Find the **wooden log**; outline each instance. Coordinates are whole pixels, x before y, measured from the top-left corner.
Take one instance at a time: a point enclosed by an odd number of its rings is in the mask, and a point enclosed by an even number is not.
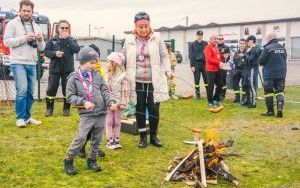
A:
[[[165,181],[170,181],[170,180],[175,173],[182,165],[196,150],[196,148],[192,150],[179,164],[166,176]]]
[[[222,105],[216,108],[209,108],[209,111],[213,113],[217,113],[223,110],[224,108],[224,106]]]
[[[200,166],[201,178],[201,182],[204,187],[207,187],[206,176],[205,166],[204,159],[203,146],[204,140],[202,139],[200,140],[199,140],[197,144],[198,144],[199,156]]]

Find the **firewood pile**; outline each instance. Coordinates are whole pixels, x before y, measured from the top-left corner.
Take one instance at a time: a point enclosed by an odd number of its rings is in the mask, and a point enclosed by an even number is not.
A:
[[[221,176],[235,185],[240,184],[236,177],[232,175],[224,161],[224,157],[228,155],[222,153],[226,148],[232,146],[234,142],[233,140],[229,140],[225,143],[221,142],[217,142],[208,138],[205,141],[201,139],[198,141],[194,137],[194,144],[196,144],[195,148],[185,157],[175,156],[171,162],[171,164],[168,168],[169,173],[165,179],[167,181],[185,181],[187,185],[192,185],[196,187],[207,187],[207,184],[218,184],[217,177]]]

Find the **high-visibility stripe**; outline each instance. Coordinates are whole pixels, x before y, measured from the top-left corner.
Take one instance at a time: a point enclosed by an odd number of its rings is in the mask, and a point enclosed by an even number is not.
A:
[[[208,87],[208,84],[204,84],[205,87]]]
[[[227,86],[223,86],[222,89],[227,89]]]
[[[282,95],[284,96],[285,95],[284,92],[279,92],[281,93],[276,93],[274,94],[275,96]]]
[[[200,87],[200,84],[195,84],[195,87],[198,88]]]
[[[51,99],[49,100],[54,99],[57,97],[53,96],[47,96],[44,98]]]
[[[242,90],[241,94],[244,95],[247,93],[243,91]]]
[[[240,92],[241,91],[237,90],[233,92],[236,94],[239,94]]]
[[[268,97],[273,97],[274,95],[274,93],[268,93],[270,94],[266,94],[263,96]]]

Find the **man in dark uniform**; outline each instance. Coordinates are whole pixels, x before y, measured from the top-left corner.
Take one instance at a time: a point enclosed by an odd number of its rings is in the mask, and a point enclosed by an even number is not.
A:
[[[229,46],[225,45],[224,42],[224,37],[223,35],[219,35],[218,38],[218,47],[220,54],[220,56],[222,63],[227,63],[230,59],[230,50]],[[222,69],[220,70],[221,74],[221,90],[220,99],[222,102],[225,98],[227,87],[226,80],[227,74],[227,70]]]
[[[189,54],[190,63],[191,69],[194,74],[194,78],[195,88],[196,98],[199,100],[201,98],[200,91],[200,78],[202,73],[202,76],[203,80],[207,93],[207,78],[205,68],[205,61],[204,50],[207,44],[207,42],[203,40],[203,33],[200,29],[196,34],[197,36],[197,40],[196,40],[190,45]]]
[[[233,87],[235,95],[234,103],[240,103],[241,97],[241,93],[242,95],[242,102],[246,101],[245,100],[245,92],[247,76],[245,69],[246,69],[246,61],[245,56],[246,50],[245,45],[245,41],[244,39],[240,39],[239,42],[239,48],[235,53],[233,58],[234,68],[232,71],[233,73]],[[240,82],[242,79],[242,91],[240,91]]]
[[[258,60],[261,53],[261,49],[256,46],[256,37],[252,35],[250,35],[249,37],[248,35],[247,42],[248,48],[246,54],[245,53],[247,67],[246,69],[247,73],[247,77],[246,96],[247,100],[246,105],[248,108],[256,108],[256,95],[255,80],[257,77],[256,73],[255,75],[255,70],[258,65]]]
[[[65,98],[66,94],[66,87],[67,79],[70,73],[74,72],[74,54],[79,52],[80,48],[75,39],[71,38],[69,34],[69,28],[70,24],[65,20],[61,20],[58,24],[58,34],[51,39],[47,44],[45,49],[45,53],[46,57],[50,58],[51,62],[50,63],[49,72],[48,87],[46,93],[46,102],[47,108],[45,117],[52,116],[53,113],[55,96],[56,96],[60,81],[61,79],[62,91]],[[70,104],[66,102],[66,100],[64,97],[63,116],[70,116]]]
[[[277,104],[277,117],[281,118],[283,115],[282,110],[283,112],[284,98],[284,91],[286,74],[287,66],[286,62],[287,56],[286,49],[282,45],[278,43],[277,36],[275,33],[273,33],[267,36],[267,43],[264,47],[263,51],[259,59],[259,63],[263,68],[264,88],[266,107],[267,105],[267,112],[260,114],[263,116],[274,116],[273,100],[273,96],[276,96]]]

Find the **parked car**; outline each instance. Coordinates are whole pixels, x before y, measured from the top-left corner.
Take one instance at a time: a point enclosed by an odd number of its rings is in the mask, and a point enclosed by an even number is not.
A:
[[[175,53],[176,57],[178,63],[181,63],[183,59],[183,58],[180,52],[178,51],[173,52]]]

